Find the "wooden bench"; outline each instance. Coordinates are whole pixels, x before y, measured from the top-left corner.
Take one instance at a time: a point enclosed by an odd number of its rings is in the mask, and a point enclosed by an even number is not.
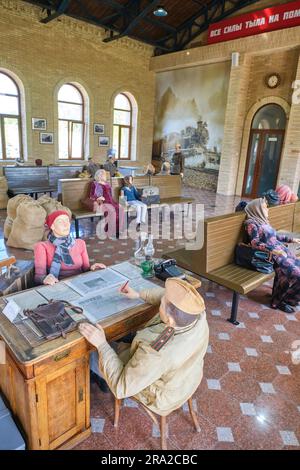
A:
[[[169,206],[173,204],[191,204],[194,200],[193,198],[182,196],[182,180],[180,175],[159,175],[155,176],[133,176],[133,183],[139,190],[147,186],[155,186],[159,188],[160,196],[160,205],[156,204],[152,206],[148,206],[148,209],[155,207]],[[123,178],[111,178],[113,196],[115,200],[119,200],[120,192],[123,182]],[[129,212],[129,207],[125,209]]]
[[[104,215],[89,211],[84,206],[81,201],[85,199],[89,196],[89,192],[92,179],[90,178],[83,179],[81,178],[73,178],[71,179],[63,179],[59,180],[59,185],[61,192],[61,200],[62,204],[70,209],[72,213],[72,216],[75,222],[75,228],[76,238],[79,238],[79,221],[86,218],[90,218],[93,222],[93,217],[101,217]]]
[[[250,292],[274,276],[274,274],[267,275],[238,266],[234,262],[234,253],[236,245],[240,242],[245,240],[245,232],[244,227],[245,213],[235,213],[216,217],[208,218],[204,220],[204,243],[202,249],[198,250],[189,250],[181,249],[174,252],[167,253],[163,258],[175,258],[179,266],[227,288],[233,292],[231,315],[228,321],[238,326],[237,315],[239,299],[240,294],[244,295]],[[287,204],[287,205],[270,208],[269,213],[270,224],[277,230],[281,230],[291,232],[293,227],[295,204]]]
[[[186,203],[189,204],[195,201],[190,197],[182,196],[182,179],[180,175],[155,175],[150,177],[150,185],[154,186],[158,186],[160,190],[160,196],[161,204],[165,204],[169,205],[176,204],[182,204]]]
[[[68,179],[75,178],[77,173],[81,173],[83,169],[83,165],[72,165],[74,166],[68,165],[49,165],[48,170],[49,184],[58,188],[58,183],[60,179]]]
[[[39,193],[50,193],[50,196],[57,188],[49,183],[48,172],[48,167],[26,166],[22,167],[3,167],[3,173],[7,180],[8,186],[8,195],[12,197],[18,194],[29,194],[33,196],[37,199]]]
[[[293,222],[293,232],[298,233],[300,233],[300,201],[299,201],[295,203],[294,217]]]
[[[49,166],[43,166],[39,167],[35,166],[11,166],[3,167],[3,173],[7,180],[8,184],[8,192],[9,196],[14,196],[18,194],[27,194],[34,195],[37,200],[38,194],[50,192],[50,197],[53,192],[57,192],[59,179],[75,178],[77,172],[81,172],[83,168],[83,165],[78,165],[74,166],[68,165],[51,165]]]

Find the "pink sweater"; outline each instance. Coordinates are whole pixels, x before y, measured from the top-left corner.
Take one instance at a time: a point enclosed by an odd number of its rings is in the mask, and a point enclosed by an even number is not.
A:
[[[67,266],[62,262],[59,279],[69,277],[90,270],[90,264],[85,241],[77,238],[74,245],[70,250],[70,254],[73,260],[74,264],[73,266]],[[34,247],[35,278],[35,284],[42,284],[50,269],[56,248],[50,241],[46,241],[42,242],[38,242]]]

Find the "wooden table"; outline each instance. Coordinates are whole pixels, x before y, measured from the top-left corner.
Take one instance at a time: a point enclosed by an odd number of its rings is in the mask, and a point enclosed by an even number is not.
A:
[[[66,339],[60,338],[46,342],[35,348],[31,348],[26,340],[19,331],[4,315],[0,315],[0,336],[6,344],[6,363],[0,366],[0,390],[7,400],[14,416],[23,429],[28,449],[39,450],[63,448],[64,449],[72,448],[90,435],[90,379],[89,354],[92,349],[79,332],[75,331],[68,334]],[[104,329],[108,340],[116,340],[129,333],[135,331],[156,314],[158,310],[157,306],[151,306],[144,304],[108,318],[100,322]],[[0,312],[4,305],[4,300],[0,298]]]
[[[36,450],[59,449],[70,449],[88,437],[91,433],[90,422],[90,378],[89,355],[92,348],[78,331],[74,331],[68,334],[66,339],[61,338],[44,342],[33,349],[20,332],[1,312],[5,304],[4,299],[0,299],[0,336],[6,345],[6,363],[0,366],[0,390],[7,400],[14,416],[23,430],[28,449]],[[137,331],[158,312],[158,306],[143,304],[107,318],[100,322],[104,329],[108,341],[116,340],[131,332]],[[188,280],[198,289],[201,285],[200,281],[187,275]],[[152,278],[156,284],[162,285],[162,281]]]

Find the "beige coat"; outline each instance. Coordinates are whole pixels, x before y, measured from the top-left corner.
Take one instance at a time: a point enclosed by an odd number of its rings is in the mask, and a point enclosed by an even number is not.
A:
[[[150,344],[165,330],[166,326],[157,315],[141,330],[136,335],[129,349],[118,356],[107,342],[99,347],[99,367],[112,392],[119,399],[133,396],[155,413],[164,416],[183,405],[191,396],[200,384],[203,374],[203,359],[207,349],[209,336],[209,331],[205,312],[203,312],[199,320],[185,328],[176,328],[175,333],[158,352]],[[147,303],[159,305],[165,290],[161,287],[141,292],[141,296]]]

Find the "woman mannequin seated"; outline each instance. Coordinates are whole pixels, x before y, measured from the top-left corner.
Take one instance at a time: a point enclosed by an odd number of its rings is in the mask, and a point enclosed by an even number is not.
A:
[[[108,237],[114,237],[115,235],[118,237],[120,232],[122,232],[124,227],[124,211],[122,207],[113,199],[111,185],[107,181],[107,175],[106,171],[101,169],[96,172],[95,176],[95,180],[97,183],[97,187],[99,192],[97,194],[101,195],[98,201],[99,207],[103,211],[106,221],[105,227],[104,231],[107,233]]]
[[[102,210],[101,206],[105,199],[103,196],[103,188],[101,182],[102,181],[101,174],[101,170],[97,170],[94,176],[94,181],[91,183],[89,191],[89,197],[83,201],[82,201],[87,208],[91,211],[96,212],[102,212]]]
[[[90,266],[90,264],[85,242],[84,240],[72,238],[70,234],[71,221],[68,212],[61,210],[57,210],[49,215],[46,219],[46,224],[50,230],[47,241],[38,242],[34,248],[35,278],[35,284],[53,285],[63,278],[69,277],[90,270],[103,269],[107,266],[101,263],[96,263]]]
[[[286,245],[286,243],[296,243],[300,244],[300,239],[287,236],[279,233],[270,225],[269,218],[269,211],[265,199],[261,198],[250,201],[245,208],[246,216],[245,227],[251,246],[258,250],[271,252],[274,264],[275,278],[273,286],[271,305],[272,308],[279,309],[287,313],[293,313],[295,306],[300,302],[300,259],[296,258]]]

